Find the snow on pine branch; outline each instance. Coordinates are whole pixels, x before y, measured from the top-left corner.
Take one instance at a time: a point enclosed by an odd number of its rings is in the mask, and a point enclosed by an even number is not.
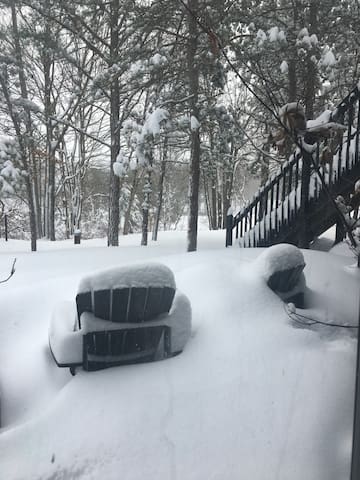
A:
[[[158,108],[147,115],[143,126],[132,119],[125,120],[122,127],[122,132],[128,141],[128,148],[134,150],[135,150],[138,165],[142,166],[146,166],[150,164],[151,151],[154,141],[160,134],[162,126],[168,121],[169,115],[168,111],[163,108]],[[136,165],[127,158],[126,158],[121,151],[113,165],[113,170],[116,175],[121,177],[127,174],[128,170],[136,168]]]
[[[18,168],[16,168],[13,162],[16,160],[18,154],[16,141],[13,138],[5,136],[0,136],[0,194],[14,194],[14,188],[15,183],[19,181],[20,177],[20,172]]]
[[[38,105],[34,102],[28,99],[21,97],[11,97],[11,103],[17,107],[21,107],[34,113],[42,113],[43,109]]]

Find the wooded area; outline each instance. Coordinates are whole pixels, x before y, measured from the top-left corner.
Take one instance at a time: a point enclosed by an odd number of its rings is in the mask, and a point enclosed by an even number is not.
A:
[[[84,237],[107,236],[110,246],[119,245],[119,234],[142,231],[142,245],[147,245],[149,230],[156,241],[158,229],[174,228],[183,215],[188,215],[188,251],[196,250],[199,209],[207,214],[210,229],[224,228],[229,205],[241,206],[245,202],[244,190],[250,178],[256,177],[262,185],[292,151],[291,141],[284,139],[280,149],[274,137],[277,125],[271,114],[288,102],[302,102],[307,120],[313,118],[326,109],[332,109],[357,84],[359,76],[360,44],[358,29],[360,22],[360,3],[356,0],[261,1],[167,0],[142,1],[132,0],[60,0],[1,1],[0,56],[0,218],[2,231],[7,220],[10,238],[30,238],[32,250],[36,250],[36,239],[44,237],[51,240],[67,238],[80,230]]]

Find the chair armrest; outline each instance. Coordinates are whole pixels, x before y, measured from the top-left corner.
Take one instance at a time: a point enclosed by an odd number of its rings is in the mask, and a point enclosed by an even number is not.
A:
[[[49,329],[49,344],[51,352],[55,361],[59,367],[68,367],[82,364],[82,332],[74,330],[76,318],[76,309],[73,302],[63,302],[57,306],[54,310]]]

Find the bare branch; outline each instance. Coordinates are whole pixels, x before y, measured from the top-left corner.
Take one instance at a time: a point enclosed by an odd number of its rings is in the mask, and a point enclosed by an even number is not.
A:
[[[14,274],[15,272],[15,268],[16,258],[15,258],[12,265],[11,270],[7,278],[6,279],[0,280],[0,283],[4,283],[8,281]]]

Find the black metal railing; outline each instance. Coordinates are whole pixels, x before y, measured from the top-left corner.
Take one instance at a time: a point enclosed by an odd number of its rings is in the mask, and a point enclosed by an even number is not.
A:
[[[305,148],[297,148],[288,161],[283,164],[277,174],[271,177],[258,191],[252,200],[234,216],[229,214],[227,221],[226,246],[232,245],[234,229],[240,246],[247,247],[268,246],[291,238],[291,242],[305,248],[311,240],[311,231],[316,232],[318,228],[309,228],[309,209],[313,210],[324,201],[324,184],[330,193],[336,195],[342,194],[349,195],[354,186],[354,182],[359,165],[360,107],[360,92],[357,86],[331,114],[326,123],[328,127],[332,125],[337,134],[330,140],[309,129],[305,137]],[[339,124],[343,125],[343,130],[339,129]],[[312,221],[318,221],[314,215]],[[331,140],[331,148],[327,145]],[[354,171],[354,179],[350,174]],[[328,152],[325,158],[324,151]]]

